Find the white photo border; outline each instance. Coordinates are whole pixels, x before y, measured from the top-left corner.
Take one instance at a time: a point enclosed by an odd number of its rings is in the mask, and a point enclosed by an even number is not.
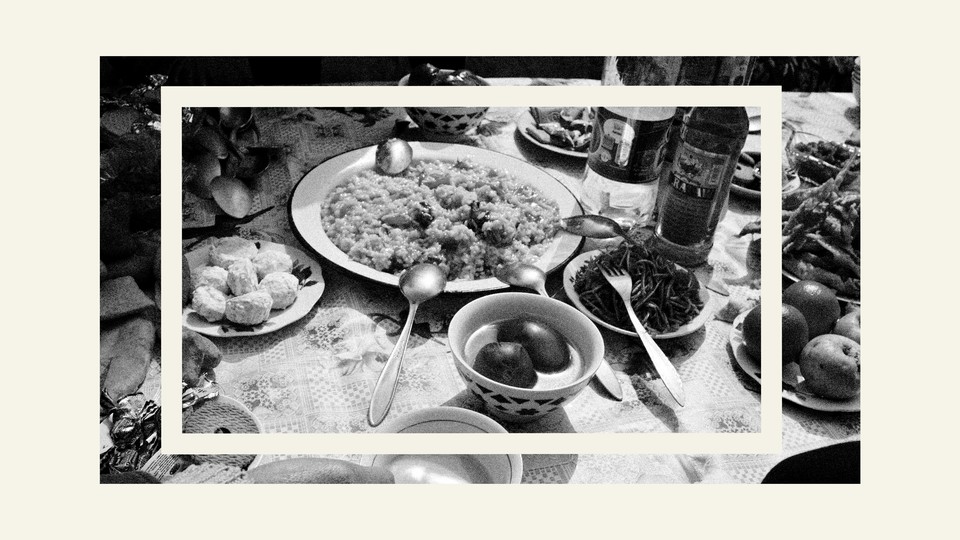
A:
[[[421,103],[439,106],[565,106],[575,103],[592,103],[610,106],[748,106],[761,108],[761,148],[766,170],[780,171],[781,88],[763,86],[727,87],[682,86],[664,87],[545,86],[439,87],[345,86],[206,87],[168,86],[161,89],[161,116],[165,125],[161,132],[161,229],[162,283],[181,283],[181,158],[182,108],[233,106],[268,107],[321,106],[325,107],[408,106]],[[546,454],[779,454],[782,450],[782,404],[780,370],[768,369],[762,371],[761,428],[758,433],[565,433],[536,434],[393,434],[365,433],[257,434],[182,434],[182,410],[174,406],[181,401],[181,295],[165,294],[161,300],[161,344],[165,366],[161,373],[161,402],[171,404],[164,408],[161,429],[161,453],[168,454],[478,454],[507,453]],[[778,359],[781,342],[779,306],[781,302],[781,258],[780,235],[768,234],[761,237],[761,285],[763,357]],[[761,224],[766,231],[780,230],[780,183],[762,183]]]

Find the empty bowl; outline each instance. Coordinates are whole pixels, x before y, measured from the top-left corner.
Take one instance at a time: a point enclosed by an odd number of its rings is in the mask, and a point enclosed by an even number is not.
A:
[[[385,467],[393,473],[396,483],[411,484],[519,484],[522,476],[522,457],[518,454],[433,455],[407,454],[403,455],[365,455],[361,460],[361,465]],[[413,412],[387,422],[377,429],[377,433],[507,433],[504,428],[491,419],[476,412],[455,407],[434,407]]]
[[[573,307],[554,299],[528,293],[507,292],[489,295],[472,301],[459,310],[451,320],[448,337],[457,370],[473,394],[480,398],[492,416],[512,423],[530,422],[549,414],[575,398],[587,385],[599,367],[604,354],[604,344],[598,329],[589,319]],[[569,368],[557,374],[538,373],[538,383],[532,388],[518,388],[491,379],[474,370],[475,355],[471,349],[476,348],[476,343],[467,344],[472,336],[483,334],[484,327],[512,319],[531,320],[552,328],[566,339],[575,352]]]

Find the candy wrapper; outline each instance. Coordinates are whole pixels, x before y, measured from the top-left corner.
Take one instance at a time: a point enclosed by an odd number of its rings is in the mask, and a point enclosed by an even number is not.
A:
[[[220,386],[213,380],[209,378],[207,372],[202,372],[196,386],[192,387],[186,382],[182,382],[182,407],[184,410],[189,409],[201,402],[216,398],[220,392]]]
[[[153,401],[147,400],[139,393],[128,395],[114,402],[105,392],[101,392],[101,422],[106,421],[109,426],[109,434],[114,445],[101,454],[101,474],[113,474],[138,470],[157,452],[160,442],[160,408]]]

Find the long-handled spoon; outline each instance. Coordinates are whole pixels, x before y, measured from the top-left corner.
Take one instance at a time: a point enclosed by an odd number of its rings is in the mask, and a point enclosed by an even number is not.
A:
[[[446,284],[446,278],[440,268],[431,264],[419,264],[408,269],[400,276],[399,285],[402,293],[410,303],[407,319],[396,344],[379,377],[372,393],[367,422],[374,427],[378,426],[385,418],[394,399],[407,343],[412,329],[417,309],[420,304],[437,296],[442,292]]]
[[[497,279],[510,285],[536,290],[542,296],[549,297],[545,289],[546,275],[540,268],[527,264],[520,263],[503,267],[496,275]],[[596,379],[613,398],[622,402],[623,394],[621,386],[612,368],[605,359],[601,359],[600,366],[594,375]]]
[[[607,217],[596,215],[578,215],[563,219],[560,226],[566,231],[572,234],[589,238],[601,239],[612,238],[618,236],[622,237],[627,243],[636,245],[636,241],[627,234],[617,222]]]

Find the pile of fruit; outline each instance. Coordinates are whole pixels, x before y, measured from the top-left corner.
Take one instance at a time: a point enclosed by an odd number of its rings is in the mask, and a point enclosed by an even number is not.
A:
[[[832,290],[817,282],[805,280],[793,284],[784,290],[782,300],[782,362],[785,367],[794,362],[798,364],[800,372],[804,379],[805,390],[820,397],[839,400],[855,398],[860,392],[860,309],[855,307],[842,315],[840,303]],[[744,319],[743,328],[744,343],[748,353],[760,359],[760,306],[756,306]]]

